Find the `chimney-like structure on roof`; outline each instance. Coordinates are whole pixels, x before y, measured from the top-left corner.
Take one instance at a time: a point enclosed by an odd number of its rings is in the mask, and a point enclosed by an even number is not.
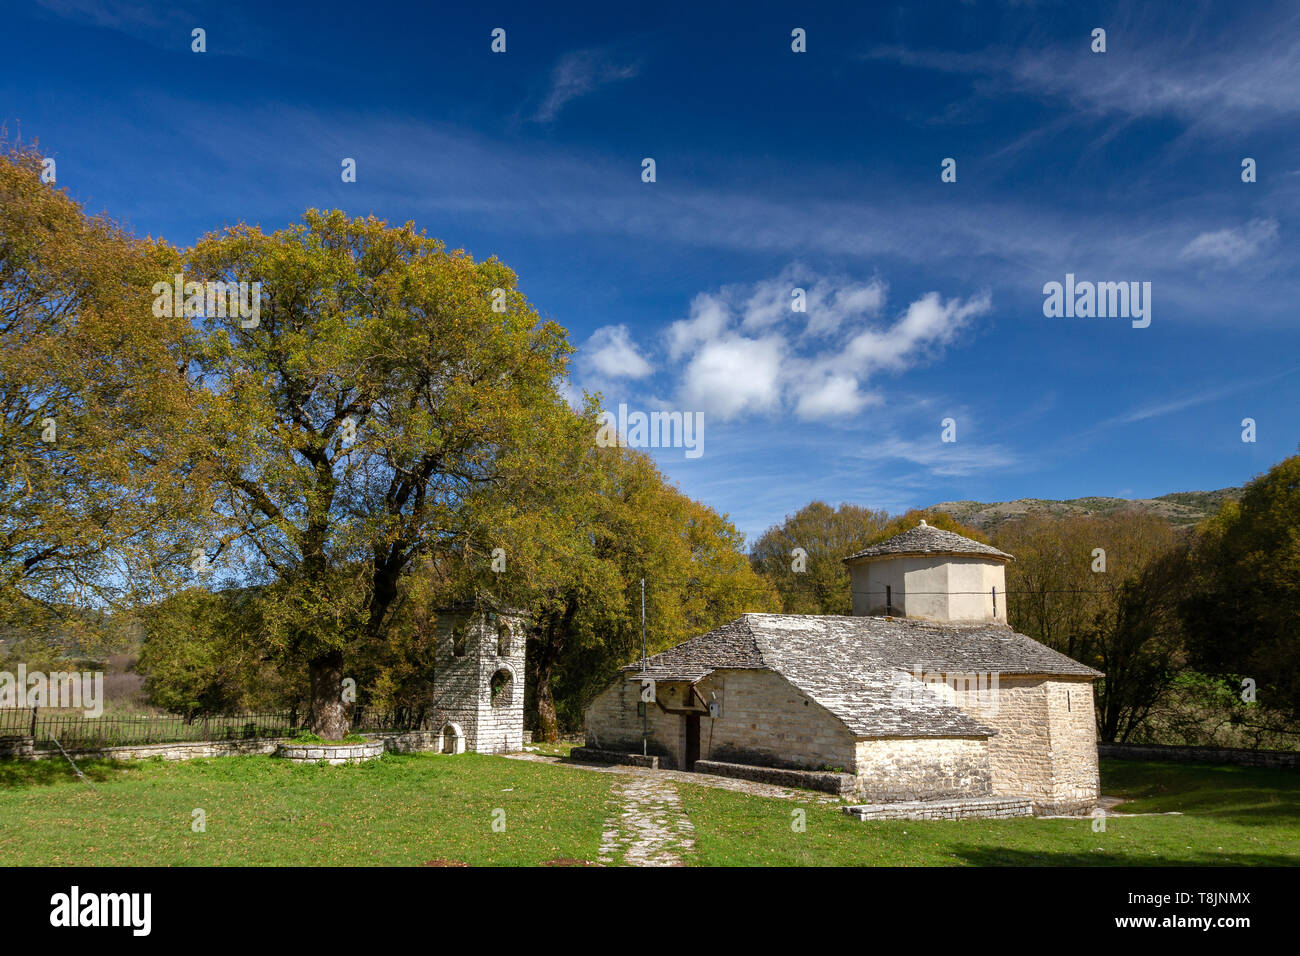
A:
[[[923,519],[917,527],[844,558],[851,577],[853,615],[883,615],[955,623],[1007,623],[1005,565],[1013,556],[958,534],[929,526]]]

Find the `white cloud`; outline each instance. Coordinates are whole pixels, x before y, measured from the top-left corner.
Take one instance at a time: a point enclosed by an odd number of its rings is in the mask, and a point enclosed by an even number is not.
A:
[[[921,351],[928,347],[940,346],[948,344],[971,318],[988,311],[991,306],[991,298],[987,292],[968,300],[952,299],[944,302],[937,292],[931,292],[910,304],[900,321],[887,329],[865,329],[854,336],[847,344],[844,355],[846,361],[867,373],[880,369],[899,369],[907,367]]]
[[[756,283],[740,309],[742,327],[747,331],[756,331],[791,322],[805,322],[804,335],[821,336],[835,333],[845,322],[861,316],[878,314],[883,307],[887,293],[887,285],[877,278],[862,283],[840,278],[808,276],[807,271],[793,265],[774,278]],[[799,313],[793,311],[795,289],[802,289],[805,312]]]
[[[841,419],[883,399],[864,387],[872,374],[883,370],[899,372],[919,363],[946,345],[975,317],[991,309],[989,294],[944,300],[938,293],[930,292],[910,304],[891,325],[881,320],[887,293],[886,283],[878,279],[864,282],[813,275],[792,266],[775,278],[748,285],[733,285],[694,297],[688,318],[673,323],[668,330],[668,350],[671,361],[685,361],[678,395],[684,406],[726,420],[745,414],[773,414],[788,410],[801,420]],[[805,289],[807,311],[795,312],[791,306],[793,288]]]
[[[1175,116],[1190,124],[1239,129],[1300,112],[1300,45],[1295,41],[1294,18],[1264,38],[1244,31],[1236,36],[1216,35],[1210,43],[1196,49],[1177,39],[1143,43],[1139,49],[1122,46],[1139,32],[1111,30],[1112,49],[1102,57],[1089,52],[1086,43],[1044,48],[1031,45],[969,53],[883,48],[872,49],[865,57],[942,72],[969,74],[981,78],[980,95],[987,97],[1001,90],[1048,98],[1065,99],[1078,109],[1094,114],[1117,114],[1139,117]]]
[[[786,344],[778,338],[751,339],[731,334],[723,339],[707,343],[694,354],[684,371],[680,395],[683,408],[694,411],[701,411],[725,421],[747,412],[762,413],[774,411],[779,405],[781,395],[780,380]]]
[[[624,325],[602,327],[595,331],[581,348],[579,362],[584,371],[593,372],[608,379],[636,379],[648,376],[653,370],[650,364],[640,353],[631,341],[628,328]]]
[[[552,71],[550,90],[534,115],[536,121],[544,123],[552,122],[567,103],[610,83],[635,77],[640,69],[635,63],[621,63],[615,60],[606,52],[596,49],[589,49],[569,53],[562,57]]]
[[[668,328],[669,356],[675,360],[699,345],[719,337],[729,325],[729,315],[727,305],[721,298],[703,292],[692,299],[689,319],[676,321]]]
[[[1239,229],[1226,229],[1199,234],[1184,247],[1180,254],[1181,258],[1217,261],[1234,266],[1245,260],[1255,256],[1278,235],[1278,222],[1273,219],[1256,219]]]
[[[799,393],[794,413],[800,418],[806,420],[829,419],[850,415],[871,404],[878,404],[882,399],[877,395],[865,394],[860,391],[857,380],[853,376],[832,374],[827,376],[817,385]]]

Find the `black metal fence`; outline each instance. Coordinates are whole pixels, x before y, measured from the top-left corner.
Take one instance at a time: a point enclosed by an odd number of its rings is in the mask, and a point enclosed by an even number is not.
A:
[[[7,709],[0,709],[0,737],[33,737],[36,749],[53,749],[55,738],[67,749],[81,749],[186,742],[229,741],[292,736],[301,724],[297,710],[280,713],[199,716],[159,715],[85,717],[81,712],[43,709]],[[352,725],[354,731],[403,731],[425,729],[423,714],[400,713],[392,714],[357,709]]]
[[[94,748],[164,743],[243,740],[291,735],[293,729],[290,713],[229,715],[186,718],[179,715],[86,717],[79,712],[36,710],[0,710],[0,736],[31,736],[37,749],[53,748],[55,738],[66,748]]]

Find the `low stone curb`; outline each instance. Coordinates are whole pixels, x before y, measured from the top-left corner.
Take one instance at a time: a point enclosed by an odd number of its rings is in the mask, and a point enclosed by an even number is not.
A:
[[[851,795],[858,786],[856,777],[851,774],[826,771],[814,771],[772,767],[705,760],[697,760],[693,768],[695,772],[731,777],[780,786],[812,790],[840,795]]]
[[[602,750],[584,747],[573,747],[569,756],[571,760],[633,766],[651,769],[659,769],[659,757],[655,755],[646,755]]]
[[[363,743],[336,745],[315,744],[311,743],[301,744],[280,743],[273,756],[301,764],[324,762],[334,765],[362,762],[380,758],[385,750],[383,740],[369,740]]]
[[[1131,760],[1223,764],[1243,766],[1300,769],[1300,752],[1211,747],[1161,745],[1097,743],[1099,757]]]
[[[843,808],[843,812],[860,820],[919,820],[996,819],[1030,817],[1034,816],[1032,802],[1027,798],[973,798],[969,799],[907,802],[848,806]]]

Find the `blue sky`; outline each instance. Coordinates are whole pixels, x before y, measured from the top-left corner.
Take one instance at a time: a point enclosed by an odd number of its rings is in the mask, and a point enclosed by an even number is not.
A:
[[[414,222],[452,246],[506,261],[541,314],[566,326],[578,348],[573,387],[602,391],[607,407],[704,413],[704,454],[654,451],[667,476],[754,535],[814,498],[899,510],[946,500],[1150,495],[1239,484],[1295,451],[1300,437],[1300,336],[1296,225],[1300,202],[1300,9],[1292,4],[935,3],[927,5],[657,4],[532,5],[153,3],[45,0],[7,5],[0,49],[0,121],[56,159],[60,186],[135,230],[181,244],[240,220],[280,229],[312,206]],[[1138,329],[1126,318],[1045,317],[1043,286],[1070,273],[1083,282],[1151,282],[1151,326]],[[207,53],[190,52],[192,28],[206,29]],[[342,158],[357,159],[357,183],[341,182]],[[506,53],[491,53],[491,30],[506,29]],[[957,182],[941,182],[941,161],[956,159]],[[1256,160],[1257,182],[1242,183],[1242,158]],[[807,312],[790,309],[794,287],[807,290]],[[791,51],[793,28],[806,30],[807,53]],[[1106,53],[1090,51],[1096,27],[1106,29]],[[1240,440],[1246,417],[1257,421],[1257,442]],[[656,182],[641,181],[643,158],[656,160]],[[941,442],[943,418],[956,421],[956,442]]]

